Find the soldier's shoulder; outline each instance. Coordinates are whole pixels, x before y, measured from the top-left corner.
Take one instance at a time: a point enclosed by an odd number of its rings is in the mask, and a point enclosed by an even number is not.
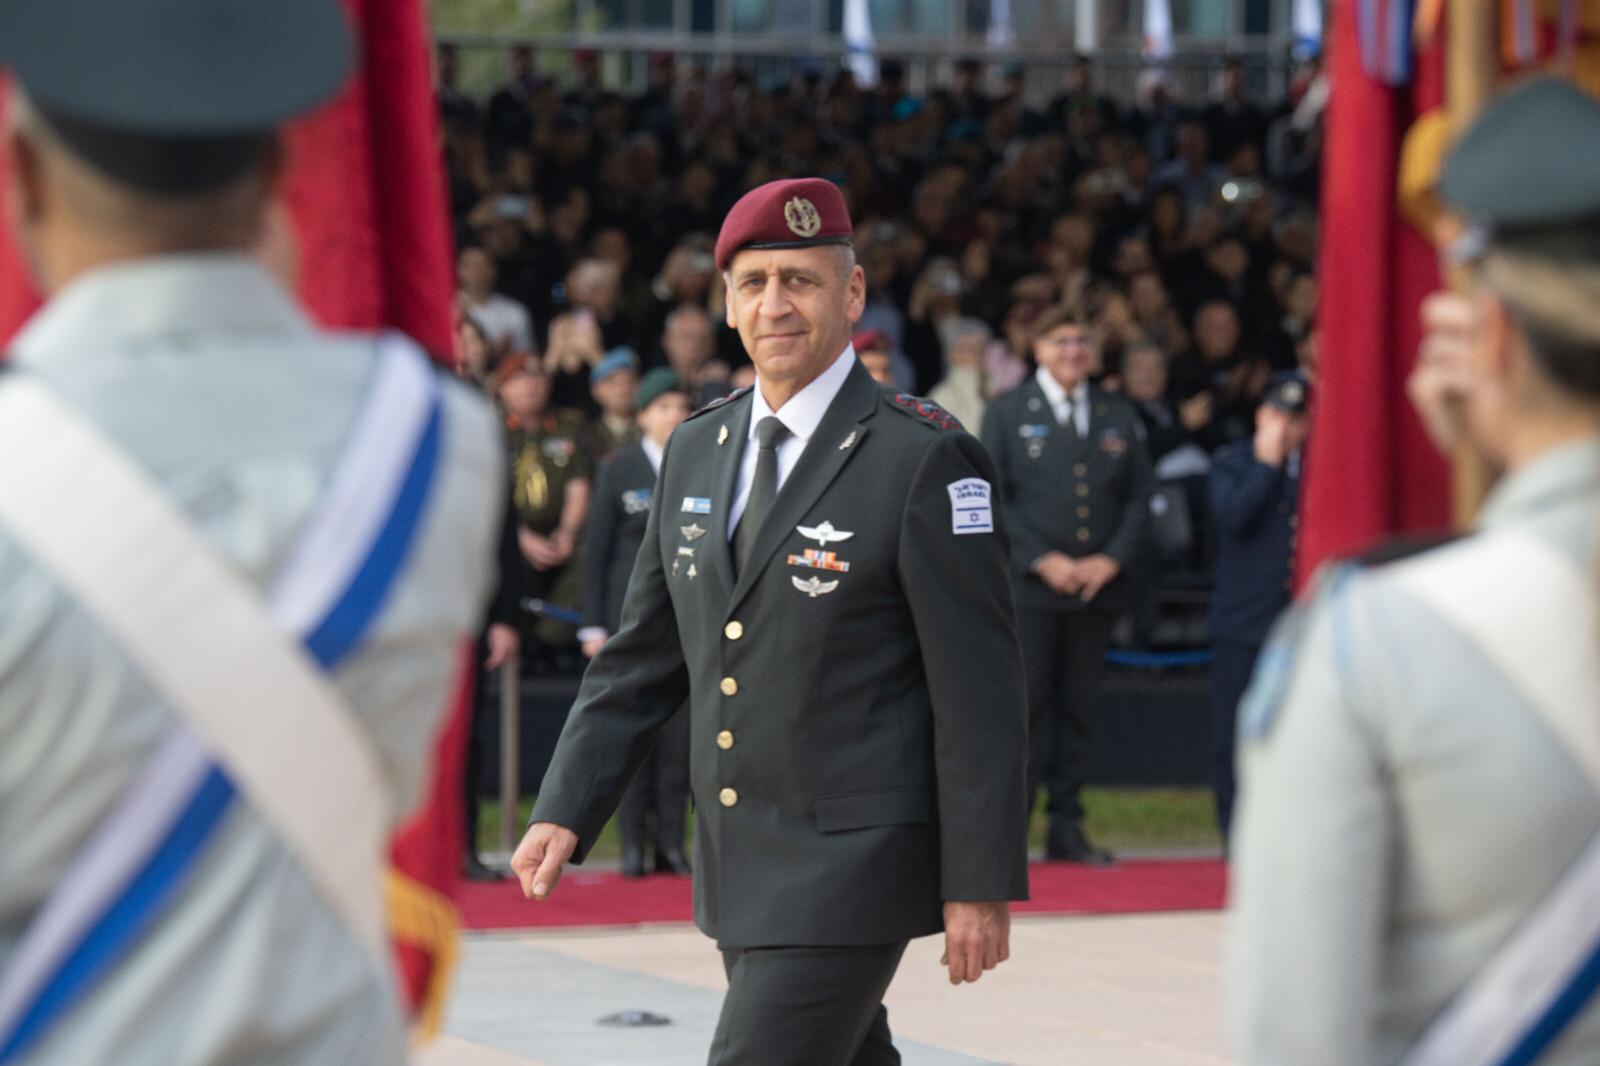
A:
[[[685,420],[685,425],[725,407],[747,395],[752,391],[751,387],[747,386],[735,390],[724,396],[713,400],[689,414]]]
[[[1097,409],[1096,414],[1103,416],[1110,415],[1131,420],[1137,417],[1134,406],[1121,392],[1109,390],[1099,386],[1093,386],[1091,400]]]
[[[959,419],[931,400],[904,393],[885,390],[882,401],[883,405],[930,431],[939,433],[965,430]]]
[[[1462,534],[1442,533],[1443,534],[1411,535],[1390,538],[1365,552],[1349,557],[1342,561],[1343,565],[1356,570],[1367,570],[1386,567],[1416,559],[1463,542],[1466,538]]]

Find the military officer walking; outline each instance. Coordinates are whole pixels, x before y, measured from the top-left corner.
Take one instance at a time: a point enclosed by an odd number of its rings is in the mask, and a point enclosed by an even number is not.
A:
[[[671,434],[689,413],[689,395],[677,375],[669,368],[655,368],[639,384],[637,423],[642,436],[600,467],[583,552],[583,626],[578,635],[586,656],[593,659],[610,635],[619,629],[623,601],[645,531],[664,449]],[[647,814],[655,812],[655,864],[657,871],[685,875],[692,871],[684,853],[684,812],[689,790],[689,725],[687,712],[680,711],[660,730],[654,748],[622,799],[618,814],[622,848],[622,874],[633,879],[646,874],[645,847]]]
[[[686,698],[690,702],[697,925],[720,943],[730,984],[709,1057],[714,1066],[841,1066],[897,1063],[882,1000],[909,939],[944,931],[950,981],[972,981],[1008,957],[1009,902],[1026,896],[1024,698],[1006,567],[1005,517],[994,507],[994,466],[980,445],[938,408],[874,384],[848,344],[865,299],[865,279],[850,250],[851,226],[839,189],[820,178],[764,184],[736,203],[721,232],[715,257],[728,282],[728,315],[757,367],[758,385],[687,420],[669,442],[619,631],[592,662],[513,864],[530,896],[543,899],[555,886],[563,862],[586,854],[657,733]]]
[[[1445,163],[1440,198],[1471,225],[1449,251],[1469,279],[1466,294],[1430,297],[1412,393],[1427,426],[1446,451],[1468,442],[1504,473],[1471,534],[1451,544],[1382,564],[1334,566],[1309,606],[1290,615],[1273,634],[1241,711],[1241,805],[1236,831],[1229,992],[1232,1037],[1242,1063],[1575,1066],[1600,1061],[1600,1011],[1593,1000],[1600,949],[1600,628],[1600,575],[1594,550],[1600,527],[1600,153],[1600,104],[1566,82],[1536,78],[1488,105]]]
[[[0,1062],[132,1066],[405,1062],[409,1042],[383,922],[381,880],[388,835],[422,791],[462,648],[484,617],[504,481],[499,433],[483,400],[439,376],[409,340],[321,331],[256,257],[282,168],[281,123],[331,97],[349,74],[350,38],[335,0],[174,0],[118,6],[83,0],[15,0],[0,5],[0,62],[15,74],[4,145],[11,223],[49,300],[14,340],[0,387]]]
[[[1211,708],[1211,762],[1217,820],[1225,841],[1229,836],[1235,787],[1236,712],[1270,626],[1290,603],[1302,450],[1307,434],[1308,381],[1299,371],[1284,371],[1270,379],[1257,412],[1255,439],[1227,444],[1216,453],[1209,476],[1210,510],[1218,525],[1215,585],[1209,624],[1213,654],[1209,677]]]
[[[984,418],[983,439],[999,469],[1001,494],[1014,547],[1011,564],[1027,683],[1030,745],[1029,802],[1041,782],[1046,789],[1050,819],[1046,858],[1099,865],[1112,861],[1109,853],[1091,844],[1083,829],[1082,791],[1093,754],[1093,726],[1112,625],[1129,604],[1127,569],[1145,550],[1153,476],[1132,406],[1088,381],[1094,362],[1093,338],[1087,321],[1076,309],[1061,307],[1044,313],[1036,326],[1033,350],[1038,369],[1031,379],[993,401]]]

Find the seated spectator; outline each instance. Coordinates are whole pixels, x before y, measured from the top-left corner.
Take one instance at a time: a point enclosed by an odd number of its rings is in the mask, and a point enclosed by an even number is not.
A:
[[[1209,393],[1212,410],[1209,424],[1197,434],[1197,440],[1209,450],[1251,435],[1256,404],[1271,372],[1270,364],[1262,357],[1246,353],[1241,346],[1242,329],[1238,312],[1229,301],[1213,298],[1202,304],[1195,315],[1193,325],[1193,349],[1173,364],[1175,387],[1184,398],[1195,398],[1202,392]]]
[[[551,381],[539,359],[523,352],[506,357],[495,374],[496,393],[505,414],[513,509],[517,520],[517,541],[524,567],[521,584],[529,595],[575,614],[579,605],[579,572],[572,564],[589,505],[592,470],[591,458],[582,446],[583,422],[577,411],[550,408]],[[533,627],[546,655],[542,666],[558,665],[549,653],[574,644],[576,630],[572,624],[546,616]]]
[[[457,306],[453,311],[452,352],[454,368],[458,376],[482,390],[488,390],[491,375],[499,357],[480,324],[469,314]]]
[[[851,341],[857,357],[874,381],[889,388],[897,388],[893,369],[892,346],[888,336],[879,330],[864,330],[856,333]]]
[[[1209,204],[1224,179],[1224,168],[1212,161],[1210,137],[1203,121],[1191,119],[1184,122],[1178,127],[1175,139],[1175,158],[1156,169],[1152,180],[1156,187],[1171,186],[1179,190],[1184,206],[1191,212],[1200,210]]]
[[[496,291],[497,272],[495,262],[485,248],[469,244],[460,251],[457,262],[458,304],[465,312],[473,317],[483,329],[491,344],[498,344],[509,350],[524,351],[533,350],[533,336],[530,316],[526,307]]]
[[[986,362],[992,331],[980,320],[963,317],[951,324],[947,332],[947,367],[944,379],[931,390],[929,398],[957,418],[968,432],[974,435],[981,434],[983,419],[988,400]]]
[[[551,323],[543,365],[550,378],[553,404],[585,413],[596,409],[589,388],[589,375],[605,355],[604,339],[594,313],[587,308],[579,308],[556,317]]]
[[[598,408],[598,414],[591,423],[588,443],[592,457],[598,462],[609,458],[618,451],[638,439],[639,429],[636,419],[636,399],[639,386],[638,358],[631,348],[619,347],[608,352],[590,372],[590,386],[593,399]]]
[[[693,233],[681,240],[668,255],[650,285],[650,297],[641,321],[639,342],[647,352],[658,343],[665,329],[667,317],[677,308],[686,304],[705,307],[715,273],[711,238],[705,233]],[[662,365],[658,360],[651,365]]]
[[[702,308],[692,305],[682,305],[669,314],[660,340],[663,360],[684,385],[690,395],[692,408],[697,408],[730,392],[728,365],[715,357],[713,325],[710,315]]]

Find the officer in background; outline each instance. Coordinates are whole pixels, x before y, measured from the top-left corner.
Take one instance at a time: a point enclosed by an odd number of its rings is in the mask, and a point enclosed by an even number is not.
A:
[[[1302,452],[1308,429],[1308,381],[1299,371],[1283,371],[1270,378],[1257,414],[1254,440],[1227,444],[1216,453],[1209,476],[1210,511],[1218,525],[1215,582],[1209,625],[1213,654],[1210,672],[1212,776],[1218,824],[1225,841],[1229,836],[1235,784],[1236,711],[1271,625],[1290,603]]]
[[[49,300],[13,342],[0,389],[36,382],[100,430],[185,518],[239,579],[265,598],[318,513],[385,351],[401,350],[419,367],[426,357],[403,342],[319,330],[251,253],[261,242],[283,165],[282,123],[332,97],[350,71],[350,37],[335,0],[186,0],[108,5],[88,0],[9,0],[0,6],[0,62],[15,76],[4,143],[10,221]],[[406,1060],[409,1040],[391,965],[372,959],[244,784],[213,834],[136,937],[17,1061],[56,1064],[396,1063]],[[141,816],[124,799],[185,720],[118,638],[21,544],[0,532],[0,983],[17,974],[18,948],[55,892],[96,892],[108,886],[64,875],[81,858],[102,869],[109,855],[82,853],[109,822]],[[482,622],[504,483],[498,432],[484,402],[456,383],[443,383],[440,448],[427,507],[393,585],[359,646],[328,676],[375,754],[390,819],[402,819],[423,789],[461,646]],[[0,462],[29,463],[30,454],[10,451]],[[304,774],[316,773],[317,752],[306,752]]]
[[[1009,902],[1026,896],[1025,723],[1021,668],[1007,581],[1005,519],[994,507],[994,466],[981,445],[938,408],[873,383],[849,343],[867,293],[841,191],[825,179],[768,182],[742,197],[723,224],[715,255],[728,287],[728,319],[752,356],[759,384],[686,420],[669,443],[618,632],[592,661],[513,864],[529,897],[545,899],[568,858],[583,859],[663,725],[689,700],[697,925],[720,944],[730,984],[709,1058],[713,1066],[865,1066],[898,1062],[882,1001],[909,939],[944,931],[950,981],[974,981],[1008,956]]]
[[[586,533],[583,557],[583,627],[578,633],[585,657],[593,659],[610,635],[618,631],[627,586],[645,531],[665,446],[674,431],[689,414],[688,390],[672,370],[658,367],[645,375],[639,386],[637,423],[642,436],[600,467]],[[689,724],[687,712],[679,711],[659,732],[656,744],[622,799],[618,814],[622,846],[621,873],[634,879],[645,875],[646,814],[655,811],[655,864],[657,871],[687,876],[692,872],[684,851],[684,810],[689,791]]]
[[[1127,569],[1145,550],[1153,478],[1134,409],[1124,400],[1088,380],[1097,360],[1090,326],[1079,310],[1062,306],[1043,313],[1035,328],[1033,351],[1038,368],[1032,378],[992,402],[984,418],[983,439],[997,465],[1013,547],[1011,564],[1028,689],[1030,737],[1029,804],[1040,782],[1046,787],[1050,819],[1048,859],[1102,865],[1112,861],[1111,854],[1091,844],[1083,830],[1081,794],[1093,754],[1093,726],[1112,625],[1130,605]]]
[[[1595,551],[1600,510],[1600,103],[1566,83],[1538,77],[1490,102],[1445,163],[1439,194],[1472,227],[1448,249],[1467,277],[1465,294],[1437,294],[1424,305],[1425,336],[1411,386],[1424,421],[1446,453],[1468,442],[1503,473],[1471,533],[1454,543],[1384,564],[1334,566],[1309,605],[1290,614],[1272,635],[1241,711],[1241,803],[1235,839],[1234,908],[1228,967],[1231,1033],[1241,1063],[1310,1066],[1405,1062],[1410,1066],[1522,1063],[1562,1066],[1600,1062],[1600,1014],[1591,995],[1600,933],[1594,902],[1600,890],[1600,629],[1600,578]]]
[[[574,611],[580,605],[580,568],[573,564],[588,511],[593,473],[591,456],[583,445],[585,435],[582,417],[575,410],[550,408],[551,378],[538,358],[524,354],[512,354],[496,370],[496,392],[505,415],[513,510],[518,520],[517,539],[525,565],[523,585],[531,597]],[[572,644],[576,630],[569,624],[544,616],[532,628],[547,654]]]

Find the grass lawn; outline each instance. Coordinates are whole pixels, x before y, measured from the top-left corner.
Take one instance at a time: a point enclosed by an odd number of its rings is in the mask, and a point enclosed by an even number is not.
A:
[[[1220,839],[1215,826],[1210,790],[1195,788],[1092,788],[1085,791],[1086,829],[1093,842],[1116,851],[1220,850]],[[486,852],[498,849],[498,803],[480,804],[478,827],[479,848]],[[609,823],[591,853],[596,862],[617,861],[620,847],[615,820]],[[1035,810],[1030,829],[1030,846],[1042,850],[1047,823],[1042,810]],[[525,825],[532,808],[531,797],[520,802],[517,826]]]

